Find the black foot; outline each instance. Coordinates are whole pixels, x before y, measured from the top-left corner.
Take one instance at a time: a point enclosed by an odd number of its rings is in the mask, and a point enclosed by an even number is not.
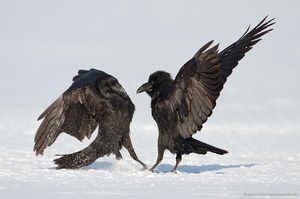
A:
[[[159,173],[159,171],[152,169],[151,169],[148,171],[155,173]]]

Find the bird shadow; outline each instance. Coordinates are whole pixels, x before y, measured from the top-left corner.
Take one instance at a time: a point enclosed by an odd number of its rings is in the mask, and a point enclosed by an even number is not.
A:
[[[185,165],[181,165],[177,167],[177,171],[187,173],[193,173],[195,174],[204,172],[209,171],[217,171],[225,169],[244,168],[250,168],[256,165],[258,165],[254,163],[249,163],[249,164],[223,165],[217,164],[205,165],[197,166]],[[162,172],[168,172],[172,170],[174,165],[168,164],[162,164],[158,166],[157,169]],[[217,172],[217,174],[223,174],[226,172]]]
[[[77,169],[72,169],[75,170],[90,170],[88,169],[97,170],[106,170],[112,168],[113,163],[109,162],[105,162],[107,161],[103,162],[95,162],[90,165],[89,166]],[[57,170],[57,168],[55,167],[50,167],[49,170]]]
[[[114,163],[104,161],[102,162],[95,162],[92,164],[86,167],[86,169],[101,170],[106,170],[112,168],[113,164]]]
[[[251,163],[247,164],[234,164],[228,165],[214,164],[197,166],[193,165],[180,165],[177,167],[177,171],[185,173],[191,173],[198,174],[203,172],[212,171],[218,171],[216,174],[222,174],[226,173],[223,171],[219,171],[220,170],[228,169],[241,168],[250,168],[257,165],[256,163]],[[105,161],[101,162],[94,162],[93,164],[81,169],[91,170],[89,169],[96,170],[105,170],[110,169],[113,167],[113,163]],[[165,172],[163,173],[169,172],[173,169],[174,165],[168,164],[161,164],[157,166],[157,171],[160,172]],[[48,169],[50,169],[56,170],[55,166]]]

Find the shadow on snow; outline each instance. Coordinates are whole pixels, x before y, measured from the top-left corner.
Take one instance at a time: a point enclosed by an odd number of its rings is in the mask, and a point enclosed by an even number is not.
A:
[[[217,171],[226,169],[245,168],[250,168],[256,165],[258,165],[254,163],[250,163],[248,164],[222,165],[218,164],[204,165],[197,166],[193,165],[180,165],[177,167],[177,171],[187,173],[200,173],[208,171]],[[94,162],[93,164],[87,167],[87,169],[104,170],[112,168],[113,164],[114,163],[106,162]],[[174,165],[168,164],[160,164],[157,168],[158,171],[163,172],[169,172],[172,170],[173,166]],[[216,173],[220,174],[222,174],[225,172],[220,172],[222,171]]]
[[[244,168],[250,168],[257,165],[258,164],[252,163],[248,163],[250,164],[245,164],[225,165],[216,164],[206,165],[202,165],[198,166],[192,165],[180,165],[177,167],[177,171],[187,173],[195,173],[195,174],[204,172],[209,171],[217,171],[225,169]],[[95,162],[87,167],[83,168],[84,169],[103,170],[107,170],[112,168],[113,167],[113,163],[104,161],[105,162]],[[173,168],[174,165],[168,164],[159,164],[156,169],[160,172],[170,172]],[[221,172],[217,172],[217,174],[222,174],[226,172],[219,171]],[[55,169],[55,167],[53,167],[49,169]]]
[[[187,165],[180,165],[177,167],[177,171],[188,173],[200,173],[208,171],[216,171],[225,169],[240,168],[250,168],[258,164],[250,163],[252,164],[245,164],[227,165],[214,164],[208,165],[195,166]],[[174,165],[168,164],[162,164],[158,166],[157,169],[162,172],[168,172],[172,170]],[[221,174],[224,172],[219,172],[217,173]]]

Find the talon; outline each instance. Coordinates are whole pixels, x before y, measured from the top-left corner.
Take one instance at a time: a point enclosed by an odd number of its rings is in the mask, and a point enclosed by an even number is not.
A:
[[[156,170],[152,169],[148,170],[154,173],[160,173]]]

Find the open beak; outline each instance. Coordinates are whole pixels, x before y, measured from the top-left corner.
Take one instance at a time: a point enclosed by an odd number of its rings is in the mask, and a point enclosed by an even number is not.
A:
[[[146,83],[145,83],[137,89],[136,93],[139,93],[147,91],[151,91],[152,89],[152,84],[148,82]]]
[[[128,95],[124,88],[118,83],[116,83],[110,87],[117,93],[117,94],[126,99],[127,97],[128,99]]]

